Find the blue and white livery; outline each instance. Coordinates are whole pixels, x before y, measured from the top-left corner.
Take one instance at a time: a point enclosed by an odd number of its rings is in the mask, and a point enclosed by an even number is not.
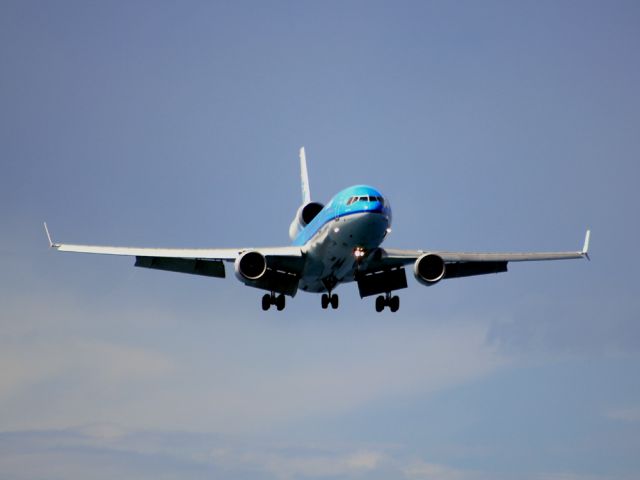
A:
[[[361,297],[376,296],[375,307],[379,313],[387,307],[393,312],[399,310],[399,297],[391,293],[407,287],[405,266],[411,266],[416,281],[427,286],[433,285],[444,279],[494,273],[507,272],[507,262],[588,258],[589,231],[587,230],[582,250],[565,252],[508,253],[474,253],[425,250],[400,250],[380,247],[391,230],[392,216],[390,203],[380,191],[370,186],[356,185],[339,192],[325,205],[311,200],[305,151],[302,147],[300,153],[302,204],[297,211],[289,230],[292,246],[264,248],[189,249],[117,247],[53,243],[45,222],[45,228],[50,246],[60,251],[135,256],[135,266],[147,268],[224,278],[225,274],[224,262],[232,263],[236,277],[246,285],[268,291],[262,298],[262,308],[267,311],[273,304],[279,310],[284,309],[286,296],[294,297],[299,290],[321,294],[321,308],[338,308],[339,300],[335,288],[342,283],[356,282]]]

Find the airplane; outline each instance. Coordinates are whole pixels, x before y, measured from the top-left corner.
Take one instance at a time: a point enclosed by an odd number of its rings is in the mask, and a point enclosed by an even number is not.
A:
[[[387,306],[392,313],[398,311],[401,299],[392,293],[408,287],[405,267],[412,266],[414,277],[421,285],[432,286],[445,279],[506,272],[508,262],[535,261],[588,258],[590,230],[586,231],[583,247],[581,251],[517,253],[474,253],[431,250],[403,250],[380,247],[391,230],[392,213],[389,201],[379,190],[367,185],[352,186],[339,192],[325,205],[311,199],[305,150],[303,146],[299,152],[301,175],[302,201],[289,228],[290,246],[259,248],[145,248],[66,244],[53,242],[46,223],[44,225],[50,248],[60,251],[99,254],[134,256],[137,267],[223,278],[225,274],[224,262],[233,263],[235,277],[246,285],[266,291],[260,304],[265,311],[274,305],[278,311],[285,309],[286,296],[294,297],[298,291],[321,293],[321,307],[338,309],[339,297],[334,291],[339,284],[356,282],[361,298],[375,296],[375,311],[382,312]]]

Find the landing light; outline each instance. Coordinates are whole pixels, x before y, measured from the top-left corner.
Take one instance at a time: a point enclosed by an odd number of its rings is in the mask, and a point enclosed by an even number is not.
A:
[[[333,231],[335,232],[333,233],[337,233],[341,230],[340,229],[339,227],[335,227]]]
[[[387,228],[386,230],[387,234],[391,233],[392,231],[392,229],[391,228]]]
[[[360,258],[364,256],[365,254],[365,250],[360,247],[359,247],[355,249],[353,253],[356,258]]]

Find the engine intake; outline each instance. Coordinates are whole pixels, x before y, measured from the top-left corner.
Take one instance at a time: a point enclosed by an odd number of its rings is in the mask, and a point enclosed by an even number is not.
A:
[[[234,267],[236,276],[243,282],[257,280],[264,276],[267,270],[267,265],[266,258],[260,253],[256,251],[248,251],[243,253],[236,259]]]
[[[310,202],[300,207],[297,212],[289,228],[289,235],[292,240],[298,235],[300,231],[312,221],[324,207],[324,205],[316,202]]]
[[[428,286],[433,285],[442,279],[445,276],[446,266],[444,261],[439,255],[426,253],[419,257],[414,264],[414,274],[417,280],[422,284]]]

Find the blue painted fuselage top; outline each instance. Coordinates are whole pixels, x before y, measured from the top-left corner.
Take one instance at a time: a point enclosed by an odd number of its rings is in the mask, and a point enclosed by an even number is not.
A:
[[[304,246],[329,223],[343,221],[349,217],[358,218],[375,216],[384,218],[385,229],[390,227],[392,217],[390,204],[378,190],[366,185],[356,185],[343,190],[333,197],[307,226],[303,228],[293,242],[293,246]]]

